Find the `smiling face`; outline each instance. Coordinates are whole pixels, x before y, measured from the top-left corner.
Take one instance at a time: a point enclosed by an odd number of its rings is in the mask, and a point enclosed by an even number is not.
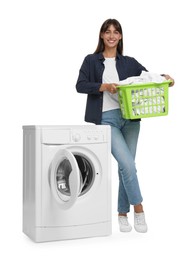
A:
[[[104,43],[105,47],[105,49],[109,49],[112,48],[116,49],[119,42],[120,39],[121,41],[122,36],[116,29],[113,25],[110,25],[106,31],[101,34],[101,37]]]

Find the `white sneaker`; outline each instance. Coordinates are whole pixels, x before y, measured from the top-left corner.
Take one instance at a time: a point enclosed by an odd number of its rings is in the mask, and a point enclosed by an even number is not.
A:
[[[130,225],[128,221],[128,217],[126,216],[118,216],[118,220],[121,233],[122,232],[130,232],[132,230],[132,226]]]
[[[139,213],[135,213],[134,211],[134,227],[136,231],[142,233],[146,233],[148,229],[145,219],[145,215],[144,212]]]

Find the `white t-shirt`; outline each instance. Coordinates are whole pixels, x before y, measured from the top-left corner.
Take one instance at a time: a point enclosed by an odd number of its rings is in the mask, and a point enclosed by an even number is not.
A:
[[[103,83],[114,83],[119,84],[119,77],[116,68],[116,62],[115,58],[105,58],[105,59],[104,63],[105,67],[103,74]],[[103,112],[114,109],[118,109],[119,108],[118,93],[113,94],[109,93],[111,92],[105,91],[103,93]]]

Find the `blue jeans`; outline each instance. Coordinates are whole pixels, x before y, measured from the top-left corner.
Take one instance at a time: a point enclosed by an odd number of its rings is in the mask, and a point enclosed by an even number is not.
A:
[[[130,210],[130,205],[137,205],[142,202],[142,198],[139,185],[137,176],[137,172],[135,164],[135,159],[137,143],[139,134],[140,126],[140,121],[134,121],[123,119],[121,113],[120,109],[116,109],[108,111],[102,113],[102,120],[101,124],[106,125],[111,125],[111,147],[112,153],[118,163],[119,182],[118,203],[118,213],[128,213]]]

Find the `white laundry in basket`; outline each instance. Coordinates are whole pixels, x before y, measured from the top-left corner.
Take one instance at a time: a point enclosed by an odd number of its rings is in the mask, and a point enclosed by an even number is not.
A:
[[[119,85],[125,85],[143,83],[153,82],[156,83],[161,83],[166,80],[165,77],[161,76],[160,74],[154,73],[143,71],[142,72],[140,75],[141,76],[135,76],[126,78],[126,79],[119,82]]]

